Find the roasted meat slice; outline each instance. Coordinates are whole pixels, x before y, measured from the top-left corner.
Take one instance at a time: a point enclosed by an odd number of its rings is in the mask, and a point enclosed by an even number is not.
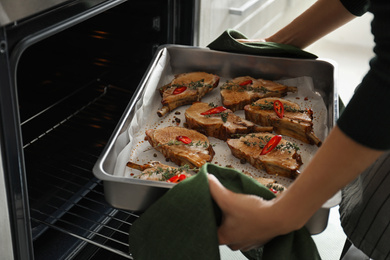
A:
[[[162,103],[163,107],[157,112],[158,116],[161,117],[178,107],[191,104],[196,101],[200,101],[202,97],[212,90],[217,87],[220,79],[220,77],[216,75],[204,72],[192,72],[176,75],[175,77],[170,83],[160,88],[160,93],[162,97]]]
[[[310,109],[301,109],[298,104],[281,98],[263,98],[249,105],[245,106],[245,118],[250,121],[263,126],[273,126],[275,133],[292,137],[309,144],[313,144],[320,146],[322,142],[314,133],[313,126],[313,111]],[[281,119],[274,109],[274,102],[278,100],[283,104],[284,114]]]
[[[299,149],[296,144],[290,142],[282,139],[274,149],[263,155],[260,155],[264,147],[274,135],[269,133],[253,133],[241,137],[238,139],[229,139],[227,143],[233,155],[239,159],[248,162],[257,169],[264,170],[269,174],[277,175],[294,179],[299,175],[299,169],[302,164],[301,155],[296,151]]]
[[[255,132],[263,132],[265,131],[272,132],[273,127],[261,127],[234,114],[231,110],[227,109],[222,106],[216,108],[213,104],[209,104],[202,102],[196,102],[186,110],[185,114],[186,122],[188,127],[204,134],[207,136],[214,137],[222,140],[226,140],[236,134],[245,134]]]
[[[260,79],[255,79],[249,76],[241,76],[228,81],[221,86],[221,91],[222,101],[223,105],[233,111],[242,110],[247,105],[261,98],[268,97],[281,97],[285,96],[289,92],[294,92],[297,90],[296,87],[289,87],[275,82],[270,80]]]
[[[257,176],[255,176],[247,172],[243,172],[243,174],[244,174],[255,180],[268,188],[277,195],[281,193],[286,190],[287,190],[287,187],[279,183],[274,179],[273,178],[269,178]]]
[[[146,137],[152,147],[159,151],[168,159],[180,166],[188,165],[191,168],[199,168],[207,162],[213,161],[214,151],[206,136],[194,130],[181,127],[176,127],[172,126],[154,130],[153,128],[146,131]]]
[[[164,181],[168,182],[177,183],[193,175],[188,172],[188,167],[183,166],[179,167],[174,167],[163,164],[157,161],[153,161],[149,163],[141,165],[130,162],[126,163],[128,167],[141,171],[141,174],[135,176],[134,178],[142,179],[143,180]]]
[[[259,177],[253,177],[253,179],[254,179],[268,188],[273,192],[276,194],[279,194],[286,190],[288,189],[283,185],[279,183],[275,182],[277,181],[271,178]]]

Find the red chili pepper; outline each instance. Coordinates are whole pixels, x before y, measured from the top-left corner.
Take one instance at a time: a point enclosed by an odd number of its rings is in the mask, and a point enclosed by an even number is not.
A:
[[[177,174],[179,175],[176,175],[172,177],[168,180],[166,181],[169,182],[174,183],[178,183],[185,179],[186,179],[186,175],[182,174]]]
[[[276,100],[275,102],[274,100],[273,108],[274,106],[274,111],[275,111],[279,118],[283,118],[284,114],[284,107],[282,102],[278,100]]]
[[[309,108],[306,108],[306,110],[309,116],[312,116],[313,114],[313,110]]]
[[[277,190],[273,189],[274,188],[269,188],[270,192],[271,191],[275,194],[277,194]]]
[[[177,140],[183,142],[181,143],[188,144],[192,142],[192,141],[189,137],[183,136],[177,136],[176,138]]]
[[[244,81],[240,83],[239,82],[239,86],[244,86],[250,84],[254,83],[253,82],[252,80],[248,80]]]
[[[188,88],[184,86],[180,86],[182,87],[178,87],[173,91],[173,95],[175,95],[179,94],[183,92]]]
[[[273,137],[272,137],[264,147],[261,152],[260,155],[264,155],[268,153],[274,149],[278,144],[281,141],[282,137],[281,135],[277,135]]]
[[[222,106],[217,106],[219,107],[216,107],[201,113],[201,115],[208,115],[220,113],[228,109]]]

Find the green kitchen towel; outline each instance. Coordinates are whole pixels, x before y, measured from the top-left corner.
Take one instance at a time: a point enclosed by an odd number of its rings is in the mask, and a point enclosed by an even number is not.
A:
[[[237,41],[236,39],[248,39],[245,35],[233,29],[229,29],[225,31],[216,39],[207,46],[208,47],[213,50],[231,52],[254,55],[266,56],[281,57],[294,58],[311,59],[315,59],[319,57],[311,53],[302,50],[296,47],[290,45],[282,44],[271,42],[262,42],[242,43]]]
[[[130,229],[129,240],[129,250],[135,260],[181,260],[185,259],[214,260],[220,259],[217,231],[221,218],[221,211],[211,197],[208,182],[207,173],[214,174],[225,187],[237,193],[254,194],[269,200],[276,196],[267,188],[251,178],[234,169],[206,163],[196,175],[177,184],[145,211],[133,224]],[[247,258],[252,260],[282,260],[286,259],[297,260],[313,260],[320,259],[316,246],[306,228],[275,238],[258,250],[253,250],[243,253]]]

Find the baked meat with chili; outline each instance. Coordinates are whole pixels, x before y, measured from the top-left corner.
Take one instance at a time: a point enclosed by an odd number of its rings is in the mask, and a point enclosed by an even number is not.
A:
[[[296,144],[283,139],[280,135],[274,135],[270,133],[252,133],[243,136],[237,139],[228,139],[227,143],[233,155],[240,160],[244,160],[249,163],[257,169],[266,171],[268,174],[281,176],[295,179],[300,174],[299,169],[302,164],[301,156],[298,152],[299,148]]]
[[[188,165],[191,168],[200,168],[204,163],[212,161],[212,160],[215,153],[206,136],[194,130],[181,127],[172,126],[163,128],[146,130],[146,138],[152,146],[163,154],[165,158],[180,166]]]
[[[214,137],[225,141],[233,136],[237,134],[245,134],[255,132],[272,132],[273,127],[261,127],[236,115],[229,109],[228,109],[223,106],[214,106],[216,105],[202,102],[196,102],[185,111],[186,123],[188,127],[204,134],[210,137]]]
[[[162,97],[162,107],[157,113],[159,117],[161,117],[180,106],[193,104],[193,102],[200,101],[202,98],[204,96],[218,86],[220,77],[216,75],[204,72],[192,72],[188,73],[184,73],[176,75],[172,81],[168,84],[160,88],[160,93]]]
[[[297,88],[293,87],[286,86],[276,82],[270,80],[260,79],[256,79],[252,77],[248,76],[243,76],[241,77],[237,77],[231,80],[229,80],[221,86],[221,92],[222,102],[225,107],[230,109],[233,111],[242,110],[247,105],[261,98],[268,97],[281,97],[285,96],[289,92],[296,92]]]
[[[157,161],[153,161],[142,165],[131,162],[126,163],[127,167],[141,171],[141,174],[134,176],[134,178],[145,180],[158,181],[163,181],[173,183],[178,183],[187,178],[193,175],[189,173],[189,169],[188,165],[177,167],[170,166]]]
[[[245,118],[253,123],[265,126],[272,126],[275,133],[292,137],[309,144],[320,146],[322,142],[315,134],[313,128],[313,111],[310,109],[301,109],[299,105],[294,102],[279,98],[264,98],[245,106]]]

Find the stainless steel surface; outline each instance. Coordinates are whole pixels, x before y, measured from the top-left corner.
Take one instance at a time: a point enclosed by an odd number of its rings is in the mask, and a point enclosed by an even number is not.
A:
[[[7,259],[11,260],[14,259],[12,249],[13,248],[12,243],[12,239],[10,227],[10,222],[9,224],[10,219],[8,210],[3,210],[8,208],[7,196],[6,192],[3,167],[3,162],[0,158],[0,209],[2,209],[0,212],[0,251],[3,259]],[[0,156],[2,154],[0,149]]]
[[[170,64],[173,74],[199,70],[214,73],[220,76],[229,78],[244,75],[251,75],[255,77],[264,77],[270,79],[291,78],[305,76],[309,76],[313,78],[314,87],[316,91],[320,92],[327,107],[328,127],[334,126],[338,113],[338,97],[336,87],[335,68],[330,61],[316,60],[304,60],[255,56],[213,51],[203,48],[172,45],[167,45],[160,48],[150,66],[124,114],[105,149],[94,166],[93,171],[96,177],[104,181],[105,193],[106,200],[114,207],[138,211],[144,211],[158,198],[172,186],[172,184],[161,182],[146,181],[135,179],[114,176],[114,167],[119,153],[129,141],[129,137],[124,134],[134,115],[135,111],[142,106],[141,98],[144,93],[146,83],[150,78],[150,74],[155,68],[162,52],[168,51],[170,58]],[[329,213],[328,208],[337,205],[341,199],[338,193],[331,201],[324,206],[325,210],[321,210],[310,223],[308,227],[313,234],[322,231],[326,226],[326,220]]]
[[[0,3],[0,25],[3,25],[14,22],[18,20],[35,14],[48,9],[62,3],[66,2],[71,0],[2,0]]]
[[[201,11],[200,2],[202,0],[195,0],[193,9],[194,14],[193,33],[193,45],[195,46],[199,46],[200,32],[200,9]]]

